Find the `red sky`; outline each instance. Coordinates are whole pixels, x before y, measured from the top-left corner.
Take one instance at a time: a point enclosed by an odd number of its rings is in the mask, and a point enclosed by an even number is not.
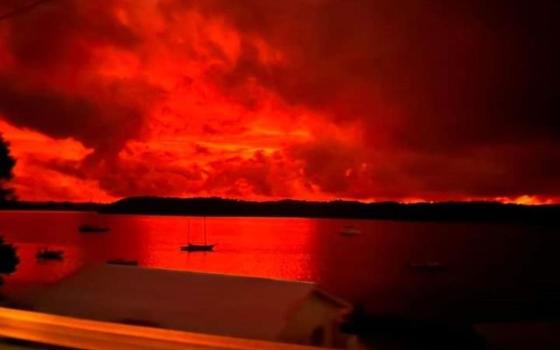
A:
[[[560,202],[560,130],[554,120],[558,118],[559,55],[555,37],[560,9],[557,1],[448,0],[199,0],[51,0],[0,21],[0,130],[18,161],[12,183],[20,199],[28,200],[111,200],[134,195],[189,196],[219,196],[259,200],[279,198],[385,200],[465,200],[486,199],[530,203]],[[0,15],[21,7],[21,0],[1,0]]]

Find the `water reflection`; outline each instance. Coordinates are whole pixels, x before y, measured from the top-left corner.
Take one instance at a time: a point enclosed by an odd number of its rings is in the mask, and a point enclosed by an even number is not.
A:
[[[207,218],[207,228],[208,240],[217,245],[214,253],[187,253],[179,250],[188,240],[187,228],[190,221],[191,228],[190,239],[201,240],[204,228],[202,218],[151,216],[109,216],[87,213],[2,212],[0,216],[0,222],[5,228],[8,238],[18,246],[22,262],[19,270],[9,278],[14,283],[21,282],[52,283],[78,270],[86,263],[103,263],[109,260],[121,259],[138,261],[140,266],[240,274],[290,279],[313,280],[310,252],[310,245],[316,235],[314,220],[304,219],[227,218]],[[64,261],[39,263],[35,258],[36,251],[45,248],[64,250]],[[106,233],[79,233],[77,227],[84,223],[107,226],[112,229]]]
[[[47,284],[54,283],[78,270],[85,260],[81,250],[74,246],[68,245],[50,245],[49,248],[64,249],[64,259],[59,261],[40,261],[36,259],[36,254],[38,250],[46,247],[42,244],[33,244],[26,243],[22,244],[17,244],[17,253],[20,259],[20,263],[15,273],[5,279],[10,282],[18,282],[28,284],[32,284],[36,283]]]
[[[135,260],[142,266],[248,275],[314,281],[329,291],[356,303],[361,303],[374,312],[412,314],[427,316],[445,313],[461,318],[482,308],[494,307],[496,297],[529,300],[545,295],[560,295],[560,282],[557,278],[556,258],[560,237],[555,230],[535,227],[483,224],[427,223],[286,218],[207,218],[208,241],[217,245],[212,253],[189,253],[180,251],[180,247],[189,241],[187,230],[189,219],[191,224],[190,240],[201,241],[204,228],[202,218],[155,216],[98,215],[93,213],[0,212],[0,226],[6,239],[17,246],[21,261],[16,272],[6,278],[6,285],[54,283],[80,269],[84,264],[101,263],[115,259]],[[446,265],[446,272],[438,274],[416,273],[407,267],[409,262],[437,261]],[[66,255],[64,261],[40,263],[35,258],[36,251],[42,248],[63,249]],[[78,233],[77,227],[85,223],[111,227],[111,232],[95,234]],[[347,224],[359,230],[358,235],[344,236],[339,233]]]
[[[145,244],[141,251],[140,261],[146,265],[168,268],[241,274],[306,280],[312,278],[309,273],[309,245],[312,224],[310,220],[296,219],[236,218],[207,218],[207,232],[209,242],[216,244],[215,251],[210,253],[190,253],[179,251],[180,246],[187,243],[187,230],[188,220],[191,220],[191,240],[201,240],[204,228],[200,218],[172,217],[174,218],[142,218]]]

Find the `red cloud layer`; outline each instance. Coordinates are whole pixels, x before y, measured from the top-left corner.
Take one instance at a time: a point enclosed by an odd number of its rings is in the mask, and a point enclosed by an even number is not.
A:
[[[560,199],[560,151],[554,119],[558,112],[553,100],[558,78],[557,55],[546,43],[553,38],[555,2],[545,2],[530,8],[500,1],[433,1],[305,0],[282,2],[269,0],[147,1],[113,0],[101,3],[70,0],[49,1],[0,23],[0,126],[18,161],[14,185],[21,199],[88,200],[109,200],[129,195],[220,196],[254,199],[278,198],[388,200],[447,200],[498,199],[503,201],[546,202]],[[16,0],[0,4],[0,13],[8,13],[19,5]]]

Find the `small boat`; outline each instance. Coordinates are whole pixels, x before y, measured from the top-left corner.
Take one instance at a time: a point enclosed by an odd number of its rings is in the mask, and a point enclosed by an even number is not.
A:
[[[107,264],[116,265],[139,266],[138,265],[138,260],[118,259],[107,260]]]
[[[429,261],[425,262],[408,262],[407,267],[411,270],[418,272],[434,273],[443,272],[447,270],[447,269],[446,265],[440,262],[436,261]]]
[[[349,226],[344,226],[342,230],[339,233],[344,236],[353,236],[358,235],[360,234],[360,230],[358,228],[351,226],[347,225]]]
[[[92,225],[88,224],[83,224],[78,227],[79,232],[86,233],[102,233],[107,232],[111,229],[109,227]]]
[[[190,243],[185,246],[182,246],[181,249],[182,251],[193,252],[206,252],[213,251],[215,245],[213,244],[192,244]]]
[[[185,245],[180,248],[181,251],[190,252],[210,252],[214,250],[215,244],[208,244],[207,239],[206,221],[206,217],[204,217],[204,243],[189,243]],[[188,240],[190,241],[190,219],[188,222],[188,228],[187,232]]]
[[[62,260],[63,258],[64,252],[61,250],[41,249],[36,254],[37,261],[38,260]]]

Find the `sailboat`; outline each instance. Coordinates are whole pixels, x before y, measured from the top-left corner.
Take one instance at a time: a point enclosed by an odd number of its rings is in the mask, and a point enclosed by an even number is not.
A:
[[[344,236],[353,236],[358,235],[360,234],[360,230],[357,228],[353,226],[349,225],[345,226],[344,226],[342,230],[339,233]]]
[[[188,229],[189,243],[186,245],[181,247],[182,252],[183,251],[192,252],[208,252],[213,251],[215,245],[213,244],[208,244],[207,239],[206,221],[206,217],[204,217],[204,244],[196,243],[191,243],[190,240],[190,219],[188,222]]]
[[[447,266],[441,262],[437,261],[414,262],[412,261],[407,264],[408,269],[418,272],[433,273],[445,272],[447,270]]]
[[[102,233],[109,232],[110,230],[111,229],[107,226],[98,225],[89,223],[85,223],[78,226],[78,231],[81,233]],[[93,203],[93,201],[90,197],[89,203]]]
[[[83,224],[78,227],[79,232],[84,233],[102,233],[107,232],[111,229],[110,228],[105,226],[100,226],[88,224]]]
[[[48,260],[62,260],[65,253],[61,250],[57,250],[45,248],[43,248],[36,253],[36,259],[41,261]]]

